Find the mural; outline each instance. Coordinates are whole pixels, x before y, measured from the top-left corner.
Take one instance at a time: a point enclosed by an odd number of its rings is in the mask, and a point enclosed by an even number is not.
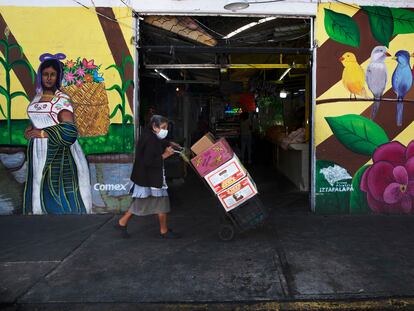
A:
[[[128,191],[129,176],[132,168],[134,141],[133,106],[133,59],[134,47],[129,39],[134,34],[132,12],[127,8],[96,8],[96,13],[83,7],[59,8],[0,7],[0,28],[2,35],[0,42],[0,151],[0,214],[43,214],[120,212],[126,209],[131,201]],[[48,99],[36,86],[34,68],[38,67],[47,57],[62,61],[62,84],[59,92],[50,94]],[[73,115],[74,123],[62,121],[61,116],[57,117],[62,110]],[[47,119],[55,124],[43,124]],[[61,29],[68,29],[70,24],[70,30],[63,33]],[[43,110],[47,112],[41,117]]]
[[[411,59],[414,55],[414,10],[371,6],[361,6],[339,3],[319,4],[317,20],[317,39],[319,43],[317,65],[317,85],[315,121],[316,169],[316,212],[325,214],[352,213],[393,213],[414,214],[414,138],[412,134],[414,125],[414,109],[413,70],[411,66]]]
[[[73,119],[73,105],[68,95],[60,91],[63,75],[63,63],[60,61],[67,57],[60,52],[54,55],[47,53],[40,56],[40,64],[37,77],[37,92],[27,109],[30,123],[25,130],[24,135],[28,141],[27,160],[26,158],[27,168],[23,205],[23,213],[28,214],[78,214],[91,213],[91,200],[88,163],[77,140],[78,131]]]
[[[65,63],[64,72],[63,91],[68,94],[75,105],[75,122],[81,137],[87,137],[100,136],[108,134],[110,121],[109,114],[108,99],[104,83],[103,73],[98,73],[102,65],[96,66],[93,59],[88,61],[87,59],[78,57],[76,61],[69,60]]]

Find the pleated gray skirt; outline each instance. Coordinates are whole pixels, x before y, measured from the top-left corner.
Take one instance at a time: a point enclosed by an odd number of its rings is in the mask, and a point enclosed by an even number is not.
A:
[[[165,172],[163,168],[163,184],[161,188],[147,187],[143,187],[136,184],[132,184],[131,191],[133,199],[134,198],[129,210],[132,214],[139,216],[144,216],[153,214],[168,213],[170,212],[170,202],[167,191],[168,187],[166,183]]]
[[[129,211],[133,214],[139,216],[143,216],[155,214],[166,213],[170,213],[170,201],[168,196],[154,197],[151,196],[146,198],[135,198],[131,204]]]

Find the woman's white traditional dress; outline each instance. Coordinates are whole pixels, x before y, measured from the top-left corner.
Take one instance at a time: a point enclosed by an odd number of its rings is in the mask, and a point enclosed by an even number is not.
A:
[[[73,113],[73,108],[69,96],[57,90],[50,101],[41,100],[42,96],[38,94],[28,107],[27,112],[34,128],[43,130],[47,133],[49,138],[31,138],[28,145],[28,170],[24,201],[24,213],[43,214],[79,214],[90,213],[92,208],[89,169],[85,156],[77,139],[77,129],[73,123],[58,121],[58,114],[63,110],[67,110]]]
[[[133,201],[130,206],[129,211],[135,215],[140,216],[144,216],[154,214],[166,213],[170,212],[170,203],[168,195],[168,187],[166,181],[165,173],[165,169],[163,167],[163,184],[161,188],[139,186],[131,181],[132,185],[130,191],[132,195]]]

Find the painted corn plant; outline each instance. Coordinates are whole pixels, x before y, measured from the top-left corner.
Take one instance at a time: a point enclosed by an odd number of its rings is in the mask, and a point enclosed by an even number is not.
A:
[[[326,120],[332,130],[335,137],[347,148],[355,153],[371,156],[372,160],[372,164],[363,165],[354,175],[352,181],[352,186],[353,190],[350,195],[350,212],[371,211],[375,213],[382,213],[393,214],[397,213],[414,214],[413,202],[414,204],[414,139],[406,146],[397,141],[390,141],[384,130],[377,124],[373,121],[362,116],[350,114],[337,117],[327,117]]]
[[[127,90],[130,86],[134,87],[134,83],[132,79],[126,80],[125,73],[125,69],[128,62],[133,66],[134,62],[131,56],[124,56],[124,53],[122,53],[122,62],[120,67],[115,64],[109,65],[105,70],[112,68],[116,69],[120,76],[121,80],[121,85],[116,84],[106,89],[109,91],[115,90],[119,95],[122,103],[118,103],[110,115],[110,119],[116,116],[119,110],[122,117],[122,143],[123,149],[125,152],[125,144],[126,126],[128,123],[133,124],[133,117],[126,113],[126,94]]]
[[[30,101],[26,93],[22,91],[11,92],[11,83],[10,74],[13,69],[17,66],[21,65],[27,68],[32,79],[32,83],[34,84],[35,78],[35,73],[32,67],[26,60],[22,58],[23,54],[23,50],[21,46],[16,43],[10,44],[9,40],[10,30],[6,27],[4,34],[5,35],[4,39],[0,39],[0,43],[4,48],[4,58],[0,56],[0,61],[5,71],[5,85],[0,85],[0,94],[5,98],[6,102],[5,109],[0,105],[0,113],[7,121],[8,141],[9,145],[13,143],[12,138],[12,127],[11,118],[12,100],[17,97],[21,96],[25,98]],[[10,51],[15,48],[20,51],[20,58],[14,60],[10,59]]]

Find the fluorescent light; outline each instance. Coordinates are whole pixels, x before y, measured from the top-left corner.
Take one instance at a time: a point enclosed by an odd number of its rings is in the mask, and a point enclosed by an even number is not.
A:
[[[257,23],[259,24],[270,21],[276,19],[276,17],[268,17],[266,18],[260,19]]]
[[[160,75],[162,77],[168,81],[171,79],[168,77],[168,76],[156,69],[153,70]]]
[[[278,81],[281,81],[289,72],[292,68],[290,67],[286,69],[283,74],[279,77]]]
[[[241,32],[251,28],[259,24],[270,21],[276,19],[276,17],[269,17],[261,19],[259,21],[250,23],[246,25],[241,27],[225,36],[223,39],[227,39],[232,37]]]
[[[279,95],[281,99],[282,98],[286,98],[288,94],[287,91],[283,90],[281,90]]]
[[[223,39],[227,39],[232,37],[239,33],[252,27],[258,24],[256,23],[258,22],[253,22],[248,24],[244,26],[243,26],[232,32],[227,35],[228,36],[223,37]]]

